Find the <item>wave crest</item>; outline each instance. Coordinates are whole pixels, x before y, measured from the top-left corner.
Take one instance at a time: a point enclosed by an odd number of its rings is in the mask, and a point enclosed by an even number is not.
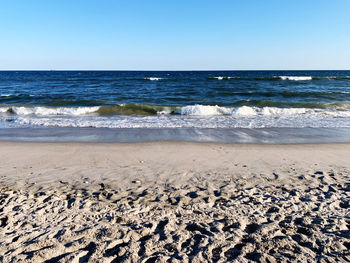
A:
[[[74,116],[85,115],[93,113],[97,111],[100,107],[97,106],[93,107],[58,107],[54,108],[46,107],[28,107],[22,106],[18,107],[14,106],[12,107],[8,107],[0,108],[0,112],[4,113],[6,112],[11,114],[22,115],[36,115],[40,116],[61,115]]]
[[[221,107],[217,106],[197,105],[192,105],[194,106],[189,106],[181,107],[180,111],[179,112],[180,115],[195,115],[199,116],[218,115],[227,115],[232,113],[232,109],[230,108]]]
[[[265,116],[288,117],[295,117],[303,115],[314,116],[319,116],[346,117],[350,117],[350,111],[347,105],[341,104],[343,105],[333,105],[328,108],[324,109],[318,108],[289,108],[267,107],[253,107],[249,106],[231,107],[210,106],[200,105],[188,106],[182,107],[179,112],[181,115],[196,116],[208,116],[223,115],[227,115],[239,118],[240,117]]]
[[[339,117],[350,117],[350,102],[342,103],[322,104],[317,107],[308,107],[309,105],[302,107],[276,107],[267,103],[258,107],[245,105],[232,107],[228,107],[215,105],[194,105],[182,106],[139,104],[129,104],[111,105],[84,107],[46,107],[38,106],[34,107],[18,106],[12,106],[0,107],[0,115],[14,115],[25,116],[29,115],[38,116],[106,116],[123,115],[127,116],[132,115],[148,116],[171,115],[194,116],[231,116],[235,117],[250,116],[286,116],[286,117],[302,115],[308,115],[312,116],[319,115],[323,115]]]
[[[237,77],[225,76],[217,76],[213,77],[208,77],[208,79],[213,79],[222,80],[237,79],[241,79],[241,77]]]
[[[285,80],[297,81],[301,81],[312,80],[312,77],[310,76],[279,76],[280,79]]]
[[[158,77],[148,77],[143,79],[147,80],[154,81],[164,80],[164,78]]]

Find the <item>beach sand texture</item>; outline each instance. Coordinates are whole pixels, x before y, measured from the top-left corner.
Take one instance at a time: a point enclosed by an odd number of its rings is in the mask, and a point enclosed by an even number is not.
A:
[[[255,262],[350,262],[350,144],[298,145],[251,145],[166,142],[126,144],[82,143],[36,143],[0,142],[0,261],[5,262]]]

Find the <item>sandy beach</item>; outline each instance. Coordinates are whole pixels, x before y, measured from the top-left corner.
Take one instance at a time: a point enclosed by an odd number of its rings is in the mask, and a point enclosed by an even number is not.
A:
[[[0,142],[0,261],[5,262],[255,262],[350,262],[350,144],[261,145],[168,142],[123,144],[113,143],[40,143]]]

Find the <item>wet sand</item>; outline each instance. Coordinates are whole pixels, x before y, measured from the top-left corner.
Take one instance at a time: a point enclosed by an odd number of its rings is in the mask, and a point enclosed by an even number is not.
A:
[[[36,143],[0,142],[0,261],[9,262],[223,262],[231,261],[244,262],[345,262],[350,260],[350,144],[264,145],[197,143],[177,143],[173,142],[124,144],[112,143]]]

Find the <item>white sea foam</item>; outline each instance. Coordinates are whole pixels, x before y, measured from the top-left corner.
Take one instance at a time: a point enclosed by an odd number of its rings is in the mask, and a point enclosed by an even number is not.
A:
[[[310,76],[279,76],[280,79],[285,80],[299,81],[312,80],[312,77]]]
[[[350,127],[350,108],[344,108],[339,109],[332,105],[328,109],[302,108],[252,107],[248,106],[234,107],[229,107],[202,105],[193,105],[179,108],[176,115],[171,115],[174,108],[165,108],[156,115],[150,116],[124,115],[102,116],[94,114],[100,107],[79,107],[75,108],[65,107],[54,108],[44,107],[0,107],[0,126],[23,127],[34,127],[38,126],[49,127],[80,127],[113,128],[253,128],[276,127]],[[7,113],[10,109],[13,114],[10,116]]]
[[[172,112],[171,108],[167,107],[164,107],[162,110],[157,112],[158,115],[168,115],[172,113]]]
[[[21,106],[23,107],[11,107],[13,113],[17,115],[36,115],[40,116],[53,115],[63,115],[76,116],[90,114],[95,112],[101,107],[95,106],[97,107],[59,107],[55,108],[45,107],[25,107]]]
[[[9,109],[9,107],[0,107],[0,113],[4,113],[8,111]]]
[[[314,116],[330,116],[339,118],[350,117],[350,109],[349,105],[337,106],[331,106],[327,109],[307,108],[296,108],[260,107],[243,106],[239,107],[226,107],[215,105],[216,106],[206,105],[190,105],[177,108],[165,107],[157,112],[158,115],[170,115],[173,117],[172,113],[183,116],[200,116],[204,117],[217,116],[232,116],[238,118],[244,117],[265,116],[281,117]],[[8,106],[6,107],[0,107],[0,113],[5,113],[10,112],[15,115],[22,116],[32,115],[33,116],[79,116],[86,117],[90,115],[96,115],[101,106],[84,107],[42,107]]]
[[[283,108],[269,107],[265,107],[258,111],[260,111],[261,115],[270,116],[278,115],[283,116],[281,115],[288,116],[295,115],[299,115],[307,113],[308,109],[304,108]],[[315,110],[310,110],[313,111]]]
[[[212,78],[220,80],[229,79],[240,78],[238,77],[228,77],[230,76],[227,77],[221,76],[217,76]]]
[[[182,115],[193,115],[200,116],[219,115],[227,115],[232,113],[232,108],[221,107],[217,106],[198,105],[195,105],[191,106],[186,106],[181,108],[179,112]]]
[[[153,81],[163,80],[165,78],[155,77],[149,77],[144,79],[148,80]]]
[[[257,107],[243,106],[235,108],[215,106],[199,105],[195,105],[191,106],[186,106],[181,108],[179,112],[181,115],[196,116],[209,116],[222,115],[245,116],[252,116],[263,115],[267,116],[278,115],[289,115],[287,116],[293,115],[302,114],[306,113],[307,109],[303,108],[287,108],[267,107],[259,108]]]
[[[10,122],[3,122],[9,125],[13,127],[35,127],[39,126],[46,127],[85,127],[108,128],[255,128],[278,127],[312,127],[316,128],[323,127],[350,127],[350,115],[346,118],[341,118],[328,115],[311,115],[308,114],[299,116],[241,116],[222,116],[218,115],[214,116],[171,116],[167,115],[157,116],[118,116],[108,117],[86,116],[54,116],[50,117],[46,116],[19,116]]]
[[[247,106],[242,106],[238,108],[234,111],[235,116],[236,115],[241,116],[253,116],[257,115],[257,113],[256,108],[251,107]]]
[[[181,108],[178,112],[179,114],[189,116],[218,116],[222,115],[239,117],[266,116],[289,117],[308,116],[330,116],[342,118],[343,117],[350,117],[350,109],[346,108],[340,108],[341,110],[337,108],[322,109],[308,108],[289,108],[267,107],[260,108],[258,107],[243,106],[235,108],[215,106],[201,105],[194,105],[192,106],[186,106]]]

